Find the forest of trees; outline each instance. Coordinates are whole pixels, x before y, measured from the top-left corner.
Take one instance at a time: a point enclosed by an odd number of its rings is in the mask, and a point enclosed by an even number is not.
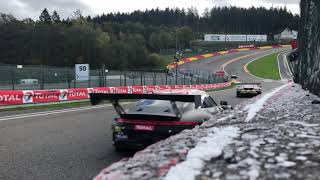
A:
[[[266,34],[270,35],[287,27],[294,29],[298,29],[299,23],[299,15],[294,15],[284,8],[273,8],[269,9],[263,8],[251,8],[247,9],[235,7],[215,7],[210,10],[208,9],[200,16],[196,8],[191,8],[187,10],[181,9],[168,9],[163,10],[155,9],[143,11],[137,11],[130,13],[113,13],[105,14],[93,17],[89,16],[83,17],[80,10],[75,11],[73,18],[61,19],[57,11],[50,13],[45,8],[40,15],[39,20],[35,21],[29,18],[19,20],[11,15],[4,14],[0,14],[0,63],[17,64],[37,64],[56,66],[71,66],[75,63],[89,63],[94,67],[100,67],[104,63],[108,69],[129,69],[158,68],[164,65],[161,58],[158,54],[161,49],[190,48],[192,40],[203,38],[203,34],[207,33]]]

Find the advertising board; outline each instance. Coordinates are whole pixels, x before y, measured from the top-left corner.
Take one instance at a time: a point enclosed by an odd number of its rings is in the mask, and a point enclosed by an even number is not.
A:
[[[225,42],[226,38],[226,35],[222,34],[205,34],[205,41],[210,42],[210,41],[213,42]]]
[[[231,42],[246,42],[247,40],[247,36],[245,35],[226,35],[226,41]]]
[[[247,41],[254,42],[267,42],[267,35],[247,35]]]

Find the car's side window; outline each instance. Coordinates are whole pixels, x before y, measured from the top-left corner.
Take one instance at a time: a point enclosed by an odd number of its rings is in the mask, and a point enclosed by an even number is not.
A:
[[[203,103],[202,107],[205,108],[207,108],[217,106],[217,105],[213,99],[209,96],[207,97],[205,97]]]

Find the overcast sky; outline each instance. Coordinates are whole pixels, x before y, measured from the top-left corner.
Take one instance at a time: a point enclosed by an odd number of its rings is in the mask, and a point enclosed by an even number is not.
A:
[[[113,12],[131,12],[138,9],[142,10],[155,8],[159,7],[161,9],[168,7],[174,8],[176,7],[183,8],[196,7],[201,15],[205,8],[209,8],[216,6],[238,6],[242,7],[261,6],[268,7],[266,8],[285,6],[293,13],[299,13],[299,0],[0,0],[0,12],[2,13],[11,14],[20,19],[29,17],[33,19],[37,20],[42,10],[46,7],[51,12],[56,9],[63,18],[72,16],[74,11],[80,9],[83,13],[83,15],[91,15],[93,16],[99,14]]]

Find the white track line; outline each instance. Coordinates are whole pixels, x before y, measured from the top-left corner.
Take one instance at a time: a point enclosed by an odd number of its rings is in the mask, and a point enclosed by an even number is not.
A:
[[[283,53],[284,52],[280,53],[279,53],[277,57],[278,65],[278,69],[281,80],[284,80],[281,74],[280,62],[280,58],[279,58]]]
[[[72,112],[88,110],[97,109],[107,107],[113,106],[109,104],[110,105],[105,105],[91,106],[87,107],[75,108],[59,110],[49,111],[33,113],[23,114],[19,115],[15,115],[5,116],[0,118],[0,121],[6,121],[16,119],[28,118],[33,117],[43,116],[55,114],[58,114]]]
[[[288,62],[287,55],[290,53],[288,52],[285,56],[285,60],[287,67],[289,70],[290,75],[293,77],[293,72],[292,72]]]

